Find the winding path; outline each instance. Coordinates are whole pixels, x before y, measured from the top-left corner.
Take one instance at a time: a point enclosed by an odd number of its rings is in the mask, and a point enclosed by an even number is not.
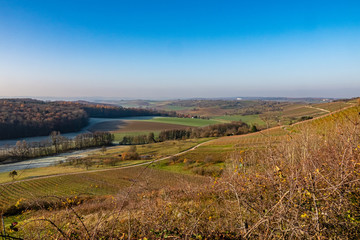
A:
[[[194,150],[203,145],[213,141],[215,141],[219,138],[215,139],[212,139],[201,143],[191,148],[173,155],[153,160],[154,161],[126,166],[113,168],[94,170],[80,172],[68,173],[64,173],[45,176],[35,177],[33,178],[14,181],[11,182],[1,183],[0,186],[9,185],[15,183],[30,181],[38,179],[42,179],[61,176],[71,175],[75,175],[89,173],[98,172],[102,172],[115,170],[132,168],[141,166],[150,165],[157,162],[168,159],[174,156],[179,156],[186,153]],[[355,106],[357,104],[351,104],[353,105],[332,112],[328,111],[328,113],[324,115],[307,120],[295,123],[292,126],[304,123],[305,122],[311,121],[328,116],[351,107]],[[256,134],[262,134],[265,132],[278,128],[283,128],[287,126],[283,125],[282,126],[278,126],[266,129],[258,132],[246,134],[245,134],[241,136],[246,136]],[[320,109],[319,110],[327,111],[328,110]]]
[[[24,182],[29,181],[54,177],[72,175],[85,174],[87,173],[102,172],[114,170],[125,169],[142,166],[146,165],[150,165],[154,163],[168,159],[174,156],[179,156],[188,152],[192,151],[196,149],[200,146],[211,141],[213,141],[217,139],[212,139],[207,141],[206,141],[184,151],[168,156],[162,158],[156,159],[150,162],[141,163],[128,166],[119,167],[113,168],[103,169],[86,171],[69,173],[64,173],[51,175],[35,177],[28,179],[19,180],[10,182],[2,183],[1,182],[0,186],[9,185],[16,183]]]

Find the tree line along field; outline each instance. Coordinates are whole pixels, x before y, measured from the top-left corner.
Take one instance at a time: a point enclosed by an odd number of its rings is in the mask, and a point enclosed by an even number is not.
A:
[[[163,112],[150,109],[143,109],[127,108],[83,102],[66,102],[62,101],[54,102],[47,102],[31,99],[0,99],[0,139],[6,139],[37,136],[45,136],[54,131],[58,131],[64,133],[71,132],[75,132],[87,126],[90,117],[107,118],[114,118],[134,116],[172,116],[177,113],[171,112]]]
[[[125,166],[135,165],[139,163],[147,162],[181,152],[203,142],[210,140],[210,138],[205,138],[201,139],[191,139],[179,141],[169,141],[137,146],[137,153],[141,156],[150,156],[145,160],[130,160],[126,161],[121,159],[121,154],[129,151],[130,146],[118,146],[105,149],[105,151],[101,150],[94,150],[89,153],[89,156],[81,159],[75,164],[62,164],[49,167],[20,170],[14,180],[29,180],[38,177],[60,174],[72,173],[111,168],[117,168]],[[0,183],[5,183],[14,181],[9,176],[8,172],[0,173]],[[86,166],[85,161],[91,160],[94,164]],[[105,162],[110,162],[114,164],[108,164]]]
[[[339,101],[335,102],[309,105],[302,103],[267,101],[236,101],[214,100],[195,100],[171,101],[159,103],[153,102],[149,103],[149,106],[167,106],[193,108],[176,112],[170,110],[166,111],[160,107],[156,110],[148,108],[125,108],[102,104],[98,104],[86,102],[46,102],[30,99],[3,99],[0,103],[1,112],[0,119],[0,139],[4,139],[35,136],[42,135],[48,135],[53,131],[59,131],[62,133],[77,131],[86,126],[90,117],[110,118],[134,116],[154,116],[158,115],[169,116],[181,116],[181,118],[172,117],[164,118],[154,118],[147,121],[155,123],[159,123],[159,127],[153,124],[153,129],[145,129],[156,131],[161,127],[169,127],[167,126],[160,126],[160,123],[167,124],[174,124],[174,128],[185,126],[198,127],[226,121],[237,120],[241,119],[251,125],[256,125],[259,127],[276,125],[279,120],[285,123],[294,122],[305,116],[310,117],[316,117],[327,113],[326,111],[348,106],[349,102]],[[135,132],[144,131],[144,129],[137,129],[141,125],[135,126],[122,126],[118,124],[120,122],[109,122],[98,126],[99,129],[107,129],[115,131],[130,132]],[[199,119],[200,117],[209,119]],[[142,125],[146,125],[145,120]]]
[[[50,202],[33,203],[21,200],[14,211],[39,206],[41,211],[27,211],[19,225],[19,235],[36,236],[46,233],[60,238],[62,234],[49,224],[41,222],[36,223],[36,219],[50,219],[55,225],[60,226],[66,237],[70,234],[85,237],[87,233],[83,227],[78,227],[81,222],[72,212],[71,207],[82,217],[83,223],[94,236],[121,237],[142,237],[165,238],[170,235],[179,238],[226,238],[230,239],[287,237],[304,238],[313,236],[358,238],[359,226],[356,210],[360,201],[358,189],[359,170],[359,107],[354,107],[324,117],[285,127],[278,127],[247,135],[224,137],[213,140],[178,158],[165,160],[152,168],[137,167],[130,170],[108,170],[111,172],[82,173],[80,178],[74,179],[76,175],[56,177],[50,182],[50,178],[11,184],[4,191],[8,197],[6,201],[18,202],[19,195],[38,196],[57,193],[49,191],[51,184],[61,186],[58,196],[67,196],[60,205]],[[223,170],[220,174],[216,173],[211,167]],[[88,194],[82,195],[85,191],[94,195],[90,199]],[[209,174],[210,178],[197,175]],[[78,179],[83,179],[80,188]],[[326,139],[322,136],[326,129]],[[110,154],[115,154],[116,150],[111,150]],[[218,160],[216,154],[222,155]],[[8,220],[19,220],[13,217]],[[111,230],[113,225],[117,231]],[[69,186],[75,190],[70,191]]]
[[[194,237],[199,236],[226,237],[236,239],[240,237],[270,237],[265,234],[275,234],[286,238],[291,230],[299,237],[307,237],[319,234],[331,237],[347,234],[350,238],[356,237],[358,222],[355,205],[360,202],[355,192],[359,169],[355,168],[359,162],[359,156],[356,149],[360,143],[358,137],[359,107],[352,107],[327,116],[290,126],[278,127],[247,135],[224,137],[211,141],[181,156],[164,161],[154,166],[155,175],[136,175],[147,177],[136,182],[139,189],[129,198],[137,204],[137,208],[128,203],[127,209],[137,221],[132,223],[132,236],[140,237],[142,232],[148,229],[148,234],[154,237],[164,237],[167,231],[181,238],[188,235]],[[104,172],[99,172],[94,175],[87,175],[82,179],[92,183],[101,182],[103,190],[97,190],[86,185],[82,186],[91,194],[98,195],[110,194],[114,196],[117,204],[124,204],[123,199],[115,193],[106,192],[109,185],[106,179],[110,177]],[[114,207],[111,202],[97,203],[95,210],[93,200],[83,201],[75,210],[86,216],[97,213],[100,205],[103,212],[109,214]],[[195,178],[196,186],[182,182],[183,186],[178,185],[168,191],[164,190],[173,175],[191,178],[200,175],[211,176],[212,184],[202,178]],[[41,212],[58,224],[64,223],[68,205],[51,210]],[[326,191],[327,182],[320,176],[326,176],[344,193],[342,205],[338,201],[337,189]],[[350,150],[346,151],[346,162],[341,163],[343,173],[337,171],[333,157],[340,155],[345,157],[343,149],[349,145]],[[60,233],[45,225],[34,225],[37,229],[32,228],[28,225],[21,230],[29,234],[30,229],[40,232],[43,228],[49,230],[55,235]],[[165,182],[153,183],[156,188],[151,187],[151,178],[164,173],[170,178]],[[87,234],[71,225],[63,229],[68,233]],[[59,196],[67,196],[82,195],[78,192],[72,194],[61,188]],[[276,219],[284,219],[286,230],[279,229]],[[125,188],[118,188],[120,195],[124,195],[129,186],[119,181],[119,185],[124,184]],[[118,227],[127,237],[130,233],[122,225],[120,220]],[[143,145],[136,148],[144,153],[152,150]],[[27,216],[32,219],[41,217],[34,211]],[[130,217],[123,213],[120,218],[128,222]],[[21,187],[17,187],[19,194],[28,192]],[[307,158],[302,158],[299,152],[308,152]],[[16,202],[16,195],[4,201]],[[296,179],[288,177],[295,172],[299,175]],[[324,130],[328,141],[322,144]],[[267,233],[268,228],[277,229],[274,233]],[[35,198],[48,192],[34,193]],[[109,150],[109,154],[119,155],[115,150]],[[174,230],[178,225],[182,225],[182,230]],[[320,156],[319,164],[313,160]],[[76,181],[74,179],[74,189],[78,189]],[[135,183],[134,178],[130,178],[131,185]],[[330,209],[340,209],[338,214]],[[172,148],[176,152],[177,141]],[[17,190],[5,190],[7,194]],[[236,194],[243,196],[236,200]],[[341,217],[341,225],[337,227],[338,222]],[[294,161],[289,165],[285,160]],[[54,212],[58,213],[59,218],[55,217]],[[85,221],[87,225],[91,226],[91,222]],[[156,216],[162,216],[164,222]],[[152,216],[148,221],[145,216]],[[94,158],[102,158],[100,154]],[[294,158],[286,159],[286,155]],[[328,197],[335,201],[327,201]],[[139,212],[138,206],[143,206]],[[236,205],[240,200],[241,206]],[[318,150],[317,146],[324,147]],[[340,176],[340,181],[335,176]],[[314,224],[319,227],[314,229]],[[28,181],[40,181],[45,179]],[[341,231],[346,228],[347,232]],[[315,195],[315,206],[313,199]],[[237,216],[242,216],[240,220]],[[210,231],[215,228],[215,232]]]
[[[124,136],[146,135],[151,132],[154,132],[157,137],[160,129],[183,129],[187,127],[202,127],[207,125],[223,123],[228,123],[232,121],[242,121],[250,125],[255,125],[261,129],[268,127],[276,126],[280,124],[288,124],[295,123],[304,117],[311,118],[321,116],[326,114],[330,111],[326,109],[334,109],[334,106],[341,107],[346,107],[351,106],[351,103],[341,102],[331,102],[329,103],[313,104],[313,105],[297,103],[298,104],[290,103],[282,103],[281,111],[265,112],[260,114],[250,115],[211,115],[210,113],[209,119],[189,118],[163,117],[158,117],[146,120],[138,121],[130,121],[126,124],[116,127],[116,123],[104,123],[108,125],[107,130],[112,130],[115,134],[115,139],[120,142]]]

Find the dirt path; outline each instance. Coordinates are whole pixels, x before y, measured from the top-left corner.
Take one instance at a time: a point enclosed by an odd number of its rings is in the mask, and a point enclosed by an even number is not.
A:
[[[305,106],[308,108],[315,109],[320,111],[324,111],[325,112],[330,113],[331,111],[324,109],[316,107],[310,106]]]
[[[46,176],[36,177],[29,179],[20,180],[11,182],[3,183],[0,184],[0,186],[7,185],[15,183],[23,182],[40,179],[55,177],[59,176],[74,175],[97,172],[102,172],[121,169],[125,169],[142,166],[149,165],[153,163],[168,159],[174,156],[178,156],[194,150],[201,146],[217,140],[222,138],[218,138],[216,139],[209,140],[207,141],[199,144],[189,149],[176,154],[165,157],[148,162],[121,167],[105,169],[86,171],[82,172],[68,173],[57,174]],[[349,106],[336,111],[330,112],[329,110],[328,114],[327,114],[311,119],[295,123],[296,124],[290,125],[292,126],[300,124],[318,119],[323,118],[336,113],[352,107],[356,105],[355,104],[350,106]],[[280,128],[286,130],[287,125],[280,125],[282,126],[278,126],[270,128],[257,132],[241,135],[242,136],[246,136],[258,134],[263,134],[269,131]],[[238,136],[231,136],[234,137],[240,137]]]
[[[11,182],[1,183],[0,186],[9,185],[15,183],[17,183],[29,181],[54,177],[71,175],[75,175],[88,173],[101,172],[109,171],[114,170],[125,169],[142,166],[146,165],[150,165],[157,162],[168,159],[174,156],[179,156],[186,153],[194,150],[200,146],[211,141],[213,141],[217,139],[213,139],[199,144],[191,148],[176,154],[165,157],[148,162],[126,166],[114,168],[104,169],[94,170],[79,172],[69,173],[65,173],[50,175],[46,176],[34,177],[29,179],[19,180]]]

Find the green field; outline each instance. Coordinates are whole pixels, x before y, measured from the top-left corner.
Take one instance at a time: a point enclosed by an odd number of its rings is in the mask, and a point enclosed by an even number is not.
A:
[[[223,123],[234,121],[240,121],[244,122],[249,125],[253,125],[254,124],[260,126],[264,126],[266,125],[264,121],[258,116],[260,115],[225,115],[223,116],[217,116],[212,118],[212,120],[221,121],[225,122]]]
[[[113,133],[114,135],[114,142],[117,143],[120,141],[122,141],[125,136],[132,136],[147,135],[151,132],[153,132],[155,136],[155,137],[159,137],[158,136],[160,132],[161,131],[128,131],[130,132],[125,132]]]
[[[145,120],[143,121],[155,122],[172,124],[185,125],[183,126],[198,127],[206,126],[208,125],[222,123],[219,121],[215,120],[211,120],[192,118],[185,118],[167,117],[157,117],[149,120]]]
[[[244,135],[222,137],[206,143],[182,155],[154,163],[149,167],[140,166],[126,169],[111,169],[95,172],[85,171],[72,175],[58,176],[15,183],[0,186],[0,208],[5,210],[12,206],[23,206],[32,210],[21,215],[5,218],[5,224],[8,230],[11,221],[18,221],[24,230],[33,219],[47,213],[55,216],[66,210],[58,209],[46,209],[37,211],[37,202],[57,196],[72,199],[76,197],[85,201],[74,207],[86,219],[85,223],[90,225],[95,216],[106,211],[105,205],[113,212],[114,205],[102,202],[117,200],[122,203],[121,197],[131,188],[133,194],[128,202],[130,210],[120,217],[124,224],[130,223],[136,224],[125,217],[130,216],[137,221],[153,222],[156,215],[167,223],[178,217],[180,221],[172,224],[177,228],[184,220],[180,216],[190,216],[195,212],[195,221],[203,221],[201,226],[222,226],[220,221],[238,209],[238,202],[246,197],[246,204],[250,203],[262,210],[260,216],[251,209],[247,211],[240,209],[228,222],[235,222],[244,211],[250,219],[256,219],[249,224],[255,224],[260,221],[267,210],[279,205],[282,196],[287,196],[272,190],[293,189],[294,184],[288,182],[298,180],[275,170],[281,168],[285,172],[289,164],[287,155],[300,153],[296,159],[304,159],[301,142],[294,146],[292,141],[301,131],[312,128],[318,132],[330,125],[336,125],[348,119],[354,122],[353,127],[358,125],[359,108],[354,107],[331,115],[287,126],[282,126]],[[191,139],[180,141],[171,141],[137,146],[137,152],[141,155],[150,155],[155,159],[176,154],[211,139]],[[212,122],[217,123],[240,120],[251,124],[261,120],[258,115],[243,116],[235,115],[232,116],[218,116],[211,120],[167,118],[156,118],[161,122],[180,124],[185,122],[191,126]],[[313,221],[310,217],[306,219],[302,216],[316,216],[311,207],[312,199],[308,202],[302,200],[311,194],[302,186],[298,186],[299,202],[307,205],[305,209],[301,204],[296,210],[296,221]],[[123,152],[128,151],[129,146],[121,146],[104,151],[97,151],[89,158],[95,161],[119,157]],[[315,168],[308,171],[315,176],[339,167],[337,160],[333,168]],[[315,110],[304,108],[289,109],[289,115],[309,113]],[[45,169],[33,170],[38,177],[47,171],[52,174],[56,173],[56,167]],[[237,199],[228,192],[235,186],[239,187],[237,192],[241,198]],[[143,209],[152,209],[159,205],[158,209],[151,215],[149,210],[141,216]],[[58,167],[59,171],[64,172],[78,168],[72,167]],[[306,183],[309,175],[306,174],[302,181],[295,182],[298,184]],[[241,163],[232,168],[236,156]],[[314,151],[314,159],[317,160],[321,152]],[[8,177],[4,174],[0,176],[0,181],[5,181]],[[162,215],[166,209],[169,213],[165,219]],[[357,148],[352,147],[348,152],[357,152]],[[223,213],[215,214],[217,210],[226,209]],[[139,205],[136,199],[141,199],[144,205]],[[287,209],[294,209],[292,201]],[[212,225],[215,220],[219,221],[219,225]],[[215,190],[224,195],[214,195]],[[19,211],[25,208],[11,207]],[[32,174],[22,175],[29,179]],[[350,142],[347,137],[342,143]],[[286,151],[277,154],[284,147]],[[341,152],[339,158],[340,160],[345,152]],[[275,156],[276,161],[268,163]],[[324,187],[320,184],[319,188],[322,192]],[[63,225],[69,221],[64,218]],[[172,189],[171,195],[166,189]],[[234,208],[227,208],[231,203]],[[210,180],[212,184],[204,185]],[[329,156],[333,155],[333,151],[329,152]],[[350,219],[351,223],[359,224]],[[284,163],[278,160],[284,158]],[[204,211],[210,211],[205,216]],[[89,169],[96,169],[95,165]],[[263,207],[267,200],[268,205]],[[303,137],[313,136],[309,134]],[[352,191],[356,188],[348,188]],[[149,205],[153,201],[155,205]],[[193,209],[199,209],[198,213]],[[259,154],[263,151],[264,155]]]

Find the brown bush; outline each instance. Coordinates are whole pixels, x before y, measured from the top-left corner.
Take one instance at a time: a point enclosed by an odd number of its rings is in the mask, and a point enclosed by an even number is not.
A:
[[[122,154],[122,160],[138,160],[139,158],[139,154],[136,152],[126,152]]]
[[[133,185],[114,198],[91,205],[86,203],[73,209],[84,218],[80,221],[73,212],[62,210],[41,215],[49,219],[57,226],[62,226],[62,233],[50,225],[43,222],[30,222],[21,229],[30,239],[51,234],[55,238],[75,236],[80,239],[95,239],[99,238],[112,239],[124,238],[137,239],[145,237],[149,239],[246,239],[307,239],[311,238],[324,239],[360,239],[360,141],[359,116],[353,119],[345,118],[327,124],[325,128],[309,126],[299,129],[299,133],[289,134],[281,143],[247,151],[238,150],[234,152],[221,176],[207,177],[210,181],[182,181],[175,179],[164,181],[162,187],[154,188],[144,174],[140,174],[142,180],[137,179]],[[202,174],[212,169],[204,167],[195,170]],[[169,183],[179,183],[170,188]],[[82,221],[86,227],[80,226]]]

